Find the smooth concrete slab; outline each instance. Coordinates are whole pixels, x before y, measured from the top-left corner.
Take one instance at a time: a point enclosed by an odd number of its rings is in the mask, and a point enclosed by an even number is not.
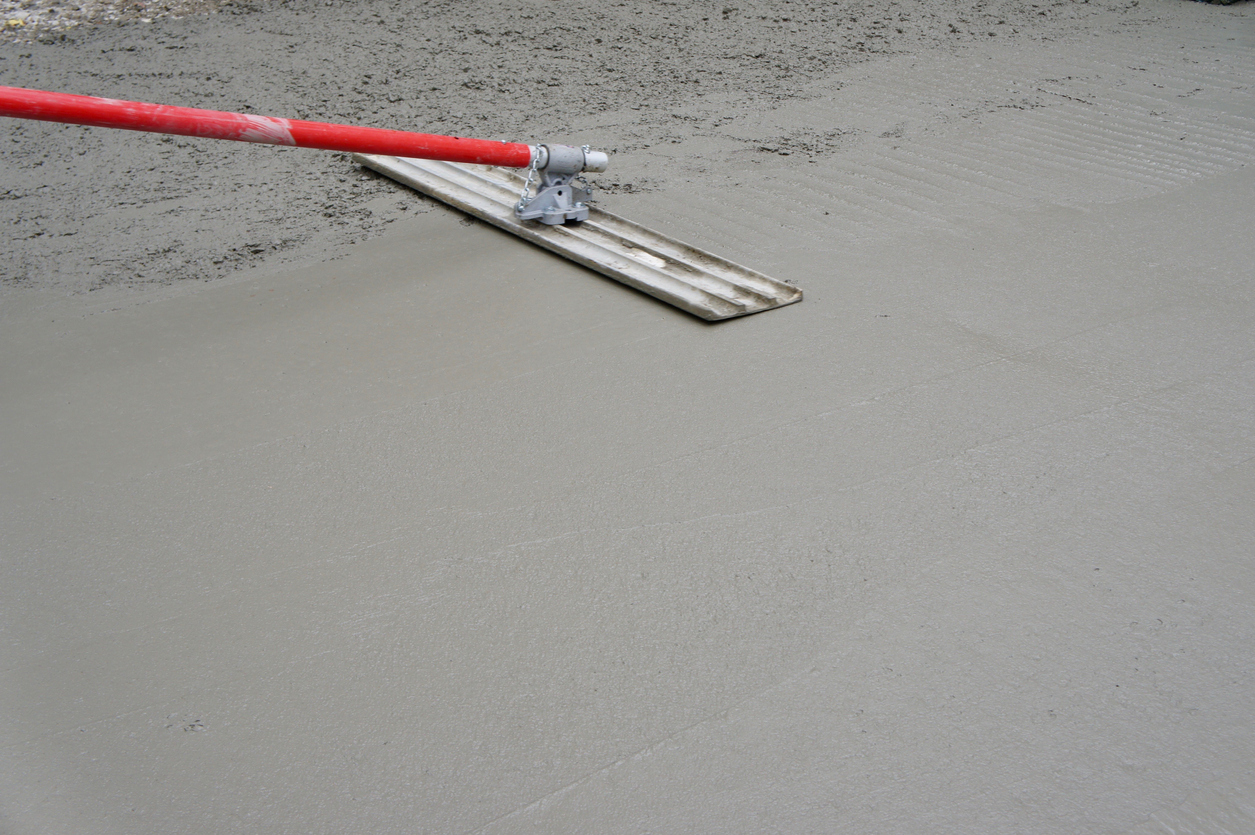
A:
[[[1087,42],[987,53],[988,72],[1003,80],[1094,60],[1077,78],[1109,114],[1089,121],[1067,104],[945,120],[798,173],[781,161],[729,151],[720,174],[680,193],[623,194],[615,211],[647,213],[668,231],[805,287],[802,305],[711,326],[452,213],[422,213],[340,261],[159,292],[102,291],[78,296],[0,290],[0,821],[5,832],[1242,832],[1251,817],[1255,744],[1255,562],[1255,239],[1249,231],[1255,172],[1242,157],[1255,106],[1238,92],[1253,68],[1230,60],[1208,69],[1220,90],[1170,103],[1200,137],[1191,149],[1150,142],[1132,186],[1128,151],[1110,152],[1107,123],[1134,137],[1155,85],[1195,71],[1172,39],[1223,58],[1250,41],[1249,13],[1232,36],[1223,26],[1138,33],[1095,54]],[[919,83],[889,56],[809,111],[868,102],[863,118],[891,122],[884,87]],[[932,78],[962,88],[971,72],[971,56],[929,56]],[[804,130],[802,112],[744,116]],[[813,204],[782,211],[804,181]],[[755,215],[736,209],[755,182]]]

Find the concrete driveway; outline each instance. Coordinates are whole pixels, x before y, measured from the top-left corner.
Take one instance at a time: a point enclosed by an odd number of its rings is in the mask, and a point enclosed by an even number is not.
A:
[[[390,233],[316,266],[240,273],[210,284],[72,294],[17,287],[0,290],[0,821],[4,832],[411,832],[1238,833],[1255,828],[1255,329],[1255,117],[1252,6],[1176,8],[1163,24],[1123,34],[875,58],[771,112],[746,112],[683,147],[684,187],[606,195],[601,205],[805,288],[801,305],[711,326],[449,211],[433,210],[391,224]],[[831,123],[874,139],[840,154]],[[751,152],[733,138],[778,136]]]

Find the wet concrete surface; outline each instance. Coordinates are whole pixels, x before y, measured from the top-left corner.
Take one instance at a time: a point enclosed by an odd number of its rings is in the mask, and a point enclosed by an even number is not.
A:
[[[1255,365],[1250,96],[1251,7],[1164,6],[1162,25],[1121,35],[957,53],[882,56],[771,111],[739,113],[669,175],[686,187],[614,194],[602,204],[805,288],[801,305],[710,326],[456,214],[431,207],[324,264],[238,273],[220,281],[66,294],[62,285],[0,289],[0,822],[5,832],[1123,832],[1250,832],[1255,664]],[[841,151],[831,113],[868,141]],[[771,151],[749,150],[744,137],[776,137]]]

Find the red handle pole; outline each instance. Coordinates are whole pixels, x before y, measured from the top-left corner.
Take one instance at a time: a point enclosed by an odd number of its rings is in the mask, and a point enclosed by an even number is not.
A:
[[[0,86],[0,116],[161,133],[350,152],[377,154],[524,168],[532,163],[531,145],[334,124],[127,101]]]

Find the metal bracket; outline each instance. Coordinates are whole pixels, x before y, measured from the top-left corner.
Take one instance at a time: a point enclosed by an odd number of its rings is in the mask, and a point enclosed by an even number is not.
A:
[[[515,208],[515,216],[521,220],[537,220],[546,225],[558,225],[569,221],[578,222],[586,220],[589,215],[588,203],[591,198],[591,187],[581,175],[585,171],[604,171],[608,165],[608,156],[602,152],[591,151],[588,145],[578,148],[562,145],[542,145],[533,147],[533,160],[523,192]],[[537,193],[529,197],[532,182],[535,176],[539,177]]]

